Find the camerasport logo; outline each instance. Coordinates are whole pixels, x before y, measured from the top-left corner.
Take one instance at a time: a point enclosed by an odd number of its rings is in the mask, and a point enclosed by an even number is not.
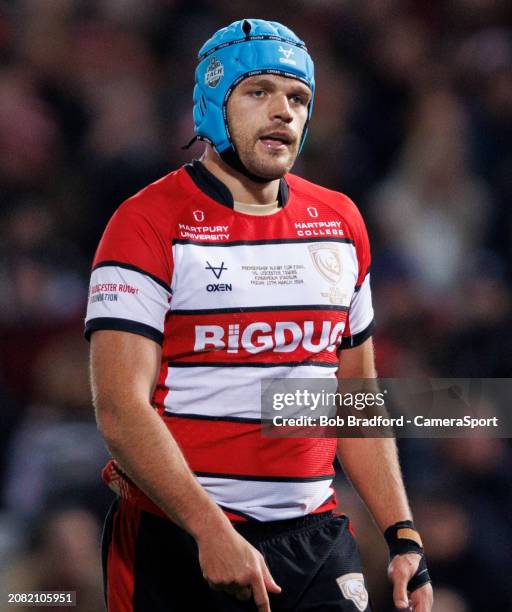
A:
[[[214,88],[218,85],[224,74],[224,65],[213,56],[210,60],[205,75],[205,82],[209,87]]]
[[[194,352],[199,352],[216,350],[224,350],[228,353],[234,354],[246,351],[253,354],[269,351],[275,353],[292,353],[298,349],[302,349],[312,353],[316,353],[326,350],[333,352],[339,344],[345,327],[345,322],[319,321],[304,321],[300,323],[291,321],[279,321],[271,324],[263,321],[245,325],[237,323],[224,325],[195,325],[195,331]]]

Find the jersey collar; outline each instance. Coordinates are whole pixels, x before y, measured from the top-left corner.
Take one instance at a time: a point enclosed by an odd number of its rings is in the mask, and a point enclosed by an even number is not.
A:
[[[229,208],[234,208],[234,203],[232,195],[226,185],[210,172],[199,160],[195,159],[191,163],[187,163],[184,167],[187,172],[198,188],[208,196],[217,202]],[[278,203],[281,208],[287,204],[289,196],[289,188],[284,178],[281,178],[278,193]]]

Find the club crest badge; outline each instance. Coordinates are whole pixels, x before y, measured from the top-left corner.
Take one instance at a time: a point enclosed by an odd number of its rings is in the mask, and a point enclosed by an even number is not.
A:
[[[341,279],[342,271],[342,267],[339,250],[334,246],[323,244],[315,244],[308,247],[314,264],[316,269],[326,281],[333,285],[338,284]]]
[[[345,599],[351,600],[359,611],[362,612],[367,609],[369,598],[368,593],[365,587],[363,575],[360,573],[350,573],[337,578],[336,581]]]
[[[329,292],[321,292],[322,297],[327,298],[331,304],[343,304],[346,297],[337,286],[342,278],[342,266],[340,252],[336,245],[329,243],[320,243],[308,246],[309,252],[316,270],[329,285]]]

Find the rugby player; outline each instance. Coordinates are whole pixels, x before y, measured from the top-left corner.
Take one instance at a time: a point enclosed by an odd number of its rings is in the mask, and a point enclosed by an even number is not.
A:
[[[289,173],[305,140],[315,89],[313,62],[302,40],[282,24],[246,18],[216,32],[200,49],[195,81],[193,113],[196,137],[206,143],[203,156],[155,182],[124,202],[112,217],[99,244],[93,265],[85,334],[90,339],[92,387],[98,425],[113,457],[102,475],[118,496],[108,515],[103,538],[106,599],[109,612],[229,611],[244,610],[335,611],[371,610],[360,559],[347,516],[334,514],[333,461],[337,452],[346,473],[368,507],[390,546],[394,603],[400,609],[430,612],[432,592],[421,540],[413,525],[393,439],[271,439],[261,436],[260,384],[269,378],[375,378],[372,342],[373,314],[369,277],[370,251],[364,223],[355,205],[344,195],[313,184]]]

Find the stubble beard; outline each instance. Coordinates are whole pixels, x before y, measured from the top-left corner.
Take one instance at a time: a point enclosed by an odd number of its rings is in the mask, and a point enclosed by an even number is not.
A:
[[[250,139],[242,137],[233,139],[235,143],[236,149],[242,163],[252,174],[269,180],[270,181],[282,178],[286,173],[290,171],[294,164],[297,156],[297,144],[295,143],[288,146],[288,154],[285,156],[282,151],[273,151],[269,149],[263,153],[258,153],[257,150],[259,140]]]

